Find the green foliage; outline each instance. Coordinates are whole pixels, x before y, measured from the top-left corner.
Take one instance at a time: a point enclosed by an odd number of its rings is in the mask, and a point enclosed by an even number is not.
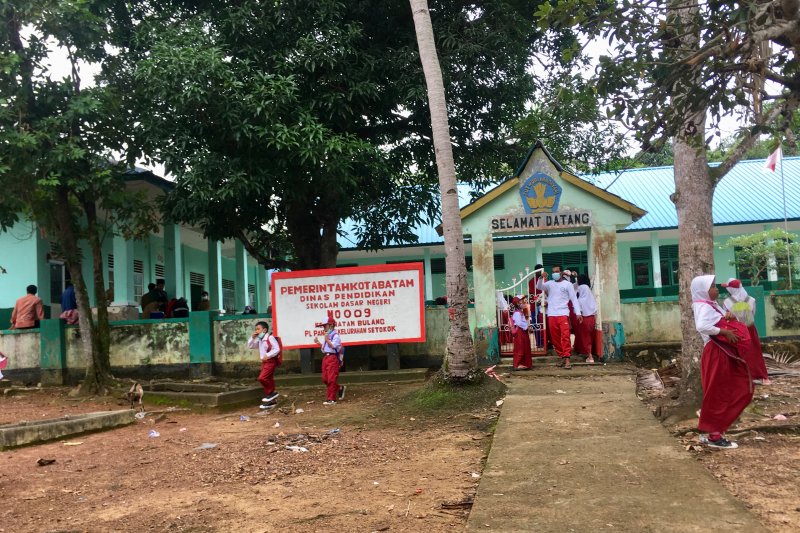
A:
[[[334,260],[339,221],[354,219],[355,245],[368,248],[416,241],[414,227],[437,216],[437,181],[426,92],[408,2],[399,1],[284,0],[267,5],[257,0],[232,1],[218,0],[196,4],[145,2],[131,8],[135,46],[124,49],[115,68],[107,70],[108,82],[125,89],[138,119],[130,157],[142,155],[163,163],[178,182],[166,206],[174,218],[199,226],[213,239],[237,237],[267,266],[283,266],[282,258],[291,248],[296,256],[293,267],[315,267]],[[534,26],[531,2],[516,0],[470,3],[447,0],[436,3],[431,13],[447,92],[456,161],[461,179],[484,185],[506,176],[497,170],[517,162],[519,151],[510,149],[511,127],[523,117],[525,104],[535,87],[529,71],[532,44],[545,35]],[[541,48],[556,49],[570,42],[566,31],[556,40],[541,43]]]
[[[776,311],[774,322],[774,328],[788,330],[800,329],[800,296],[796,295],[772,295],[771,301]]]
[[[790,265],[793,279],[798,271],[795,261],[800,259],[800,244],[793,242],[796,236],[781,229],[772,229],[752,234],[733,237],[727,240],[720,248],[736,250],[736,259],[730,263],[736,267],[740,277],[750,280],[752,285],[758,285],[760,281],[766,279],[766,275],[769,269],[775,268],[778,273],[779,279],[788,280]]]

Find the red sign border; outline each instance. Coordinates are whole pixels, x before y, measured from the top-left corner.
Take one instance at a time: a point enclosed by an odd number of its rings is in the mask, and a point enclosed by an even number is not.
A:
[[[426,343],[424,285],[424,264],[420,262],[410,262],[408,263],[398,263],[336,268],[304,270],[285,272],[276,272],[272,274],[270,287],[272,308],[274,313],[272,328],[276,336],[280,336],[279,323],[277,312],[275,284],[276,280],[312,277],[340,276],[350,274],[363,274],[383,272],[394,272],[417,271],[419,275],[420,326],[421,336],[414,338],[407,338],[376,341],[367,341],[347,342],[343,336],[342,345],[347,346],[378,344],[409,343]],[[307,345],[286,345],[285,349],[317,348],[318,344],[309,344]]]

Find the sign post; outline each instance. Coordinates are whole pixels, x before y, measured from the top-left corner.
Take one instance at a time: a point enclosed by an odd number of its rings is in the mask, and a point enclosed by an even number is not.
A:
[[[316,348],[314,337],[323,335],[322,329],[315,328],[315,324],[327,319],[329,310],[337,323],[337,329],[344,345],[386,344],[405,342],[425,342],[423,263],[408,263],[274,273],[271,286],[274,331],[281,337],[284,348]]]

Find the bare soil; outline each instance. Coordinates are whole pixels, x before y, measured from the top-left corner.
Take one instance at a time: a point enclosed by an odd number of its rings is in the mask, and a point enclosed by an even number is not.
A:
[[[0,452],[0,490],[4,501],[0,511],[0,532],[110,531],[251,532],[294,531],[450,531],[463,529],[488,449],[497,412],[493,402],[462,414],[424,409],[420,415],[405,407],[409,397],[421,384],[349,386],[346,400],[334,406],[323,406],[322,388],[291,390],[276,409],[264,415],[255,406],[226,413],[171,410],[166,406],[147,405],[148,411],[168,411],[150,415],[128,427]],[[127,407],[118,399],[70,399],[67,389],[49,389],[0,398],[0,424]],[[56,459],[54,464],[37,466],[38,459]],[[292,445],[302,446],[309,451],[290,451]],[[148,436],[153,429],[161,436]]]
[[[767,527],[774,532],[789,533],[800,531],[800,376],[787,375],[774,378],[771,386],[756,386],[754,400],[741,416],[737,424],[730,428],[727,436],[739,444],[736,450],[714,450],[700,444],[698,432],[689,431],[697,426],[696,418],[669,427],[685,445],[687,452],[692,454],[735,496],[754,512]],[[669,386],[664,394],[648,395],[647,400],[655,412],[670,394]],[[786,420],[775,420],[776,415],[783,415]]]

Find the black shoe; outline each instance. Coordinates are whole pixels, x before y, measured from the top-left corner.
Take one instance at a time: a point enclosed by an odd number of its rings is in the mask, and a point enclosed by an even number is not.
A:
[[[338,400],[343,400],[345,396],[346,388],[346,386],[340,386],[338,390],[337,396]]]
[[[266,396],[262,401],[267,402],[272,402],[276,401],[279,397],[279,395],[277,392],[273,392],[273,393]]]
[[[725,449],[734,449],[738,448],[738,444],[727,439],[721,436],[719,439],[713,441],[711,440],[708,441],[707,445],[712,448]]]

